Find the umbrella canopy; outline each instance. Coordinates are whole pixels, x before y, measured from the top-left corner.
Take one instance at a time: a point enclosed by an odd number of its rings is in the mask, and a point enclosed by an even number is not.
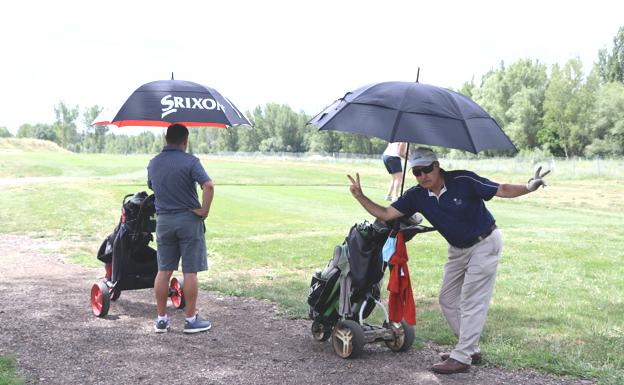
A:
[[[181,123],[187,126],[197,126],[224,127],[239,125],[251,126],[249,120],[226,98],[214,89],[190,81],[174,80],[161,80],[144,84],[134,91],[112,119],[108,119],[105,114],[101,114],[92,124],[97,125],[112,124],[120,127],[127,126],[168,126],[174,123]]]
[[[482,150],[493,149],[518,151],[514,145],[492,117],[477,104],[466,96],[451,90],[415,82],[385,82],[370,84],[348,93],[342,98],[336,101],[308,122],[323,130],[335,130],[355,133],[382,138],[389,142],[409,142],[464,150],[476,153]]]

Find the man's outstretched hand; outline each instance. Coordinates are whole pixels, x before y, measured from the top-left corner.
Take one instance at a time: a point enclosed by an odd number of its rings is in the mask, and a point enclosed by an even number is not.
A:
[[[352,194],[355,198],[358,198],[363,196],[363,194],[360,183],[360,178],[359,173],[356,173],[356,177],[355,181],[350,175],[347,175],[347,176],[351,183],[350,190]]]
[[[528,180],[526,187],[529,192],[533,192],[534,191],[541,186],[545,188],[546,184],[545,182],[542,178],[547,175],[550,171],[551,170],[548,170],[540,174],[542,168],[541,166],[537,168],[537,169],[534,176]]]

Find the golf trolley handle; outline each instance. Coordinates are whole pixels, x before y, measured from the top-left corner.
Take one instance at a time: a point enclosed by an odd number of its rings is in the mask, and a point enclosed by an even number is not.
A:
[[[402,227],[396,225],[391,227],[391,231],[390,236],[396,236],[400,232],[408,233],[416,235],[417,234],[435,231],[438,230],[434,227],[421,225],[419,224],[417,225],[413,225]]]
[[[130,193],[132,194],[128,194],[123,197],[122,202],[122,206],[126,203],[126,199],[129,197],[136,195],[134,194]]]
[[[140,217],[143,212],[144,208],[144,206],[148,200],[149,198],[153,196],[153,194],[151,194],[146,197],[141,202],[139,206],[139,212],[137,216],[138,217]],[[125,205],[127,198],[134,196],[136,193],[134,194],[129,194],[125,195],[122,201],[122,207]],[[134,220],[132,221],[126,221],[126,225],[127,223],[131,228],[135,225],[130,223],[135,222]]]
[[[401,230],[401,231],[408,230],[414,230],[416,234],[417,233],[424,233],[433,231],[437,231],[438,230],[434,227],[421,225],[415,225],[413,226],[406,227],[402,229]]]

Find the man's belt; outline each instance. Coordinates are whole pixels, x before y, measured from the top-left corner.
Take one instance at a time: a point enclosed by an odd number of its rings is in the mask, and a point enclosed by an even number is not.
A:
[[[467,244],[464,248],[469,248],[475,245],[489,236],[497,228],[496,224],[494,224],[487,230],[479,236],[472,241]]]

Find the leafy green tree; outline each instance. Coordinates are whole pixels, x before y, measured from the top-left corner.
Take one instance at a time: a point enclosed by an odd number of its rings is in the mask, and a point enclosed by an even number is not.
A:
[[[262,140],[258,147],[261,152],[281,152],[285,151],[285,146],[283,141],[281,137],[273,136]]]
[[[16,136],[19,138],[32,138],[34,134],[34,126],[30,124],[26,123],[19,126]]]
[[[546,65],[526,59],[517,61],[507,68],[501,63],[499,69],[490,71],[483,77],[481,86],[477,88],[471,87],[467,82],[462,93],[466,94],[471,93],[473,100],[482,106],[500,125],[518,148],[534,148],[537,144],[537,133],[542,124],[544,94],[547,82]]]
[[[163,133],[160,135],[156,136],[153,143],[152,143],[150,148],[149,153],[154,154],[159,153],[162,149],[165,142],[165,138]]]
[[[266,121],[264,114],[264,109],[260,106],[256,106],[252,112],[248,115],[253,127],[253,131],[241,130],[241,147],[246,149],[244,151],[260,151],[260,144],[264,139],[269,138],[272,134],[270,123]]]
[[[472,90],[472,99],[487,111],[503,128],[507,122],[505,114],[508,108],[507,103],[510,97],[505,88],[505,79],[506,70],[503,62],[501,62],[499,68],[488,71],[482,78],[480,86]]]
[[[272,151],[301,152],[304,148],[304,134],[306,121],[304,116],[296,113],[288,106],[283,104],[268,103],[263,110],[262,119],[259,120],[261,131],[268,134],[261,142],[260,146]],[[263,148],[259,149],[263,152]]]
[[[230,127],[226,129],[219,129],[217,136],[213,143],[214,150],[219,151],[238,151],[238,133],[236,127]]]
[[[458,92],[470,98],[472,98],[473,94],[473,92],[476,88],[476,84],[474,82],[474,78],[472,78],[469,82],[465,82],[462,87],[462,88],[458,90]]]
[[[382,154],[385,149],[387,146],[388,142],[379,138],[374,137],[370,139],[371,143],[371,150],[372,150],[371,154]]]
[[[598,92],[596,98],[596,106],[591,121],[591,131],[592,143],[585,149],[585,155],[590,156],[620,156],[624,155],[624,84],[617,82],[611,82],[603,85]]]
[[[308,132],[307,136],[308,150],[312,152],[329,153],[337,153],[341,151],[342,144],[339,136],[337,132],[329,130],[319,131],[315,126]]]
[[[84,131],[83,140],[83,147],[85,151],[99,153],[103,152],[105,145],[105,136],[109,129],[107,125],[98,125],[92,126],[91,124],[103,109],[97,105],[84,109],[82,116],[83,116],[82,122]]]
[[[13,137],[12,133],[5,127],[0,127],[0,137],[3,138]]]
[[[187,149],[186,151],[190,154],[196,154],[197,152],[195,149],[195,147],[198,145],[194,142],[189,140],[187,145]]]
[[[156,139],[155,135],[151,132],[144,132],[136,136],[133,136],[131,141],[133,146],[136,150],[132,152],[142,153],[146,154],[151,153],[152,145]]]
[[[16,136],[22,138],[32,138],[52,141],[58,143],[58,140],[53,126],[46,124],[39,123],[35,125],[26,124],[22,124],[19,128]]]
[[[239,148],[244,151],[291,152],[300,152],[308,150],[308,143],[306,139],[307,130],[306,125],[308,118],[303,112],[299,113],[294,112],[289,106],[275,103],[268,103],[263,107],[257,106],[248,116],[253,125],[253,129],[249,129],[242,127],[238,128],[239,140]]]
[[[340,133],[341,148],[341,152],[347,153],[362,154],[373,154],[377,152],[375,147],[371,141],[370,137],[358,134],[350,133]]]
[[[189,142],[193,144],[193,148],[195,153],[205,154],[209,152],[212,144],[218,134],[219,129],[212,128],[208,127],[193,127],[189,129]]]
[[[582,155],[585,147],[590,142],[589,135],[590,120],[595,98],[595,89],[597,85],[596,76],[592,76],[585,82],[580,58],[570,59],[561,69],[558,64],[553,65],[550,82],[545,92],[544,111],[544,131],[540,136],[540,140],[554,155],[562,155],[566,157]],[[557,148],[561,149],[563,153],[557,153]]]
[[[54,108],[56,119],[54,127],[58,140],[58,142],[62,147],[70,149],[75,148],[75,140],[77,136],[76,120],[79,114],[79,106],[70,107],[66,105],[64,101],[60,101]]]
[[[262,120],[262,110],[258,105],[253,112],[247,112],[246,115],[252,124],[252,127],[240,127],[238,131],[239,143],[239,150],[246,152],[254,152],[259,151],[259,146],[263,138],[263,132],[256,123],[256,119]]]
[[[613,46],[610,54],[605,47],[599,51],[598,66],[601,79],[605,82],[618,81],[616,82],[624,83],[624,26],[619,28],[617,35],[613,39]]]

